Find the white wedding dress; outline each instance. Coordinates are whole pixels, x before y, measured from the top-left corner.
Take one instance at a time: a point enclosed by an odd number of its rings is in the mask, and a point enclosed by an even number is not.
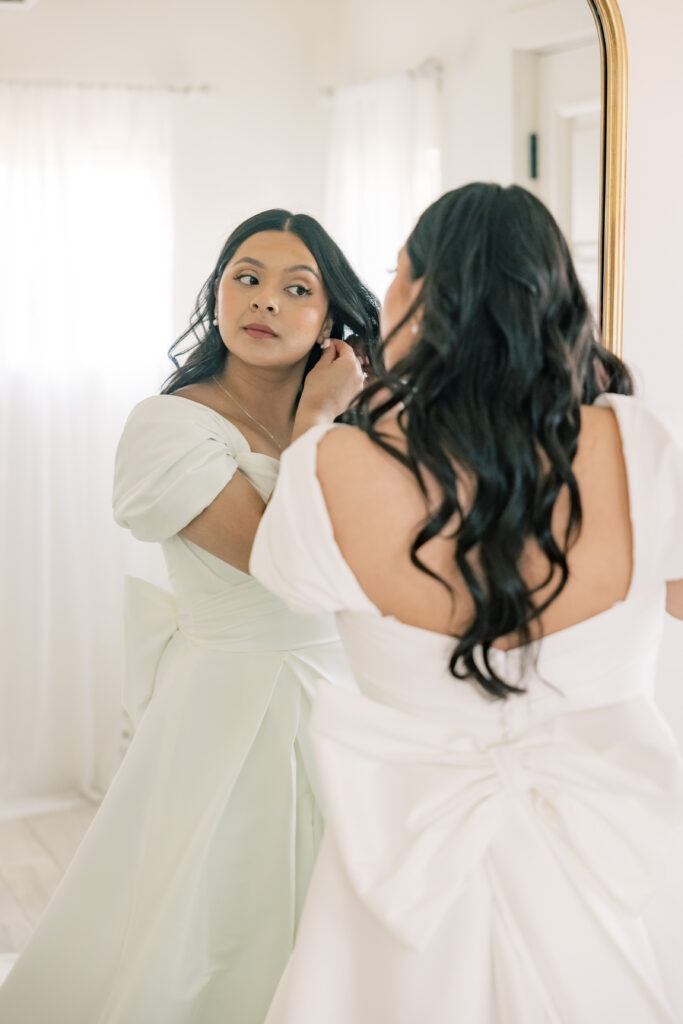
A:
[[[229,421],[202,405],[178,396],[156,396],[139,404],[129,418],[117,453],[114,505],[116,519],[143,540],[162,542],[174,595],[137,580],[128,580],[126,611],[128,634],[127,708],[140,724],[122,765],[77,854],[28,945],[0,990],[0,1022],[15,1024],[261,1024],[292,947],[300,911],[323,829],[306,730],[311,695],[319,679],[352,685],[332,615],[297,615],[253,579],[177,535],[179,530],[212,501],[239,467],[266,500],[276,480],[278,461],[251,451],[245,439]]]
[[[525,679],[526,695],[497,701],[447,671],[454,640],[381,615],[362,590],[336,544],[316,474],[316,445],[329,427],[313,428],[284,454],[278,483],[257,534],[250,565],[253,575],[300,613],[333,612],[361,694],[320,686],[309,723],[327,810],[327,828],[303,913],[295,948],[267,1018],[267,1024],[672,1024],[679,1020],[640,914],[661,875],[676,829],[683,817],[683,768],[677,745],[653,702],[653,682],[664,613],[665,579],[683,577],[683,455],[647,409],[635,399],[611,396],[599,400],[613,408],[619,421],[628,474],[634,549],[633,575],[627,599],[599,615],[546,637]],[[497,669],[515,681],[520,652],[492,651]]]

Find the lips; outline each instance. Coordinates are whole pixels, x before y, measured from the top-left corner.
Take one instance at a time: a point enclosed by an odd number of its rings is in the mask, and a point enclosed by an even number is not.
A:
[[[251,323],[244,326],[245,332],[251,337],[257,339],[268,339],[277,337],[276,332],[264,324],[255,323]]]

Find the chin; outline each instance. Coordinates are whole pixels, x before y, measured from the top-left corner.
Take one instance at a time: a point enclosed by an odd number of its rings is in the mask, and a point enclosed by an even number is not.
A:
[[[246,365],[256,368],[289,369],[305,362],[309,354],[300,355],[269,349],[265,348],[250,348],[246,351],[238,348],[231,350],[234,356]]]

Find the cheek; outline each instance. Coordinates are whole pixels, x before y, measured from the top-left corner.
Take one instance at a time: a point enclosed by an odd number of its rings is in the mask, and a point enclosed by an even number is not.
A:
[[[413,346],[415,340],[412,334],[409,325],[392,336],[390,341],[385,345],[384,352],[384,358],[385,366],[390,370],[402,359],[409,353]]]
[[[301,339],[313,344],[317,339],[325,319],[327,306],[309,305],[304,308],[299,309],[294,312],[292,316],[292,325]]]
[[[220,310],[221,316],[229,316],[239,307],[238,294],[235,289],[230,286],[232,282],[228,281],[224,276],[221,280],[218,287],[216,298],[216,307]]]
[[[386,338],[391,330],[391,315],[390,304],[388,301],[388,293],[381,308],[380,313],[380,329],[381,337]]]
[[[398,288],[397,278],[394,278],[387,290],[380,313],[380,326],[382,337],[386,338],[395,326],[400,321],[400,314],[397,312],[398,302],[397,294]]]

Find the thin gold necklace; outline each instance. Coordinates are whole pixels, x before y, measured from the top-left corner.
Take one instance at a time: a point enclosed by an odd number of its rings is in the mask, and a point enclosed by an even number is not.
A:
[[[268,435],[275,445],[280,453],[282,453],[284,446],[280,444],[271,432],[259,421],[231,394],[229,390],[222,385],[215,375],[212,375],[212,379],[217,386],[235,403],[242,412],[266,434]]]

